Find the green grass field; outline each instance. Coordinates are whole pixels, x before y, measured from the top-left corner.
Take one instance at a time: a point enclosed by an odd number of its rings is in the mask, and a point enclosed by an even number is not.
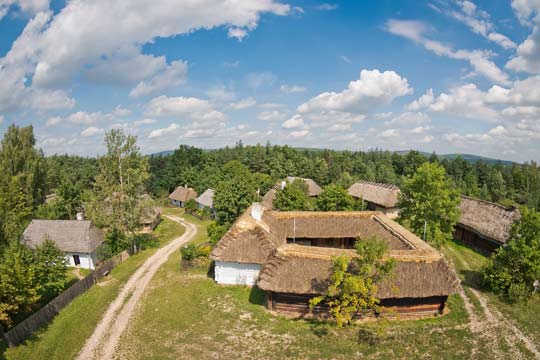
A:
[[[24,344],[12,349],[6,349],[3,356],[0,350],[0,358],[26,360],[31,359],[73,359],[91,334],[107,307],[119,293],[119,289],[145,260],[155,252],[156,248],[145,250],[131,257],[111,271],[110,275],[102,279],[99,283],[77,298],[69,305],[47,326],[43,328]],[[177,223],[164,219],[155,231],[158,241],[158,247],[165,244],[183,233],[185,229]]]

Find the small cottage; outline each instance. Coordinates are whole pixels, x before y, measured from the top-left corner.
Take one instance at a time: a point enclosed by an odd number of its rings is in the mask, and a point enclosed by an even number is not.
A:
[[[214,190],[212,189],[208,189],[205,191],[198,197],[195,200],[197,204],[200,209],[208,208],[212,210],[212,213],[214,209],[213,200],[214,194]]]
[[[312,197],[316,197],[322,192],[322,188],[313,180],[308,178],[304,178],[288,176],[285,180],[279,184],[279,188],[283,188],[288,184],[292,183],[297,180],[303,181],[306,185],[308,190],[308,196]]]
[[[91,221],[77,220],[35,220],[34,218],[22,234],[21,241],[25,246],[34,249],[47,240],[53,241],[60,251],[64,252],[68,266],[85,268],[86,269],[94,269],[98,261],[96,254],[96,250],[104,242],[104,236],[101,230],[96,227]]]
[[[368,181],[360,181],[349,187],[348,192],[353,198],[362,199],[365,203],[367,210],[380,211],[390,218],[393,219],[397,218],[399,214],[398,203],[398,198],[400,191],[398,187],[392,184],[379,183]]]
[[[256,285],[267,293],[267,306],[271,310],[296,316],[309,315],[309,299],[325,292],[328,286],[333,257],[340,255],[355,256],[354,243],[375,236],[388,244],[390,256],[396,260],[395,273],[379,286],[378,294],[383,306],[394,309],[397,314],[419,316],[440,314],[445,310],[448,296],[457,292],[459,288],[459,279],[438,251],[380,212],[369,211],[359,212],[279,212],[268,209],[259,204],[254,204],[234,224],[213,250],[211,257],[215,262],[215,282],[222,284]]]
[[[168,197],[171,201],[172,204],[179,207],[184,207],[186,202],[192,199],[198,198],[197,197],[197,192],[193,189],[186,186],[178,186]]]
[[[514,207],[505,207],[498,204],[483,200],[462,196],[459,208],[461,213],[459,222],[455,227],[454,238],[482,252],[489,253],[506,243],[510,235],[510,230],[512,226],[521,216],[519,210]]]

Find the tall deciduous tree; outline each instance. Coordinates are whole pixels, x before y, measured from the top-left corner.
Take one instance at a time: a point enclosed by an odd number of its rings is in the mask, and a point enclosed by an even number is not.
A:
[[[107,149],[107,153],[99,159],[99,173],[96,178],[93,193],[93,201],[91,209],[91,215],[98,223],[113,229],[117,229],[125,233],[132,241],[135,230],[140,226],[146,203],[142,196],[145,192],[145,184],[149,176],[147,159],[142,156],[137,145],[135,136],[125,134],[120,130],[112,130],[104,136]]]
[[[451,238],[454,226],[457,222],[459,218],[459,214],[458,205],[460,200],[459,193],[452,185],[447,176],[444,168],[435,163],[428,163],[426,162],[419,167],[413,176],[405,179],[401,189],[399,204],[401,220],[413,230],[416,234],[435,246],[439,246],[444,241]]]
[[[278,210],[283,211],[292,211],[311,210],[311,206],[310,201],[308,194],[308,190],[307,186],[303,180],[297,179],[291,183],[286,184],[285,188],[277,190],[275,199],[273,202],[273,207]]]
[[[354,200],[348,193],[345,189],[337,185],[327,185],[322,191],[317,198],[316,203],[316,210],[321,211],[350,211],[354,209]]]

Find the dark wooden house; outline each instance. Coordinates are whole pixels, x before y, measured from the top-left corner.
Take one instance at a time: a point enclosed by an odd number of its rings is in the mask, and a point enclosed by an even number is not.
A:
[[[498,204],[483,200],[462,196],[459,207],[461,213],[459,222],[455,227],[454,238],[462,242],[483,252],[488,253],[492,252],[499,247],[505,244],[509,237],[511,228],[515,221],[519,220],[521,216],[519,210],[514,207],[505,207]]]

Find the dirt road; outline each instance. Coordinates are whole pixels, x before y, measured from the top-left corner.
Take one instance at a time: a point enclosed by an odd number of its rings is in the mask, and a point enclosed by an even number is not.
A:
[[[148,258],[143,264],[131,277],[122,288],[119,295],[109,306],[103,317],[91,336],[86,342],[84,346],[78,355],[77,359],[81,360],[104,359],[112,359],[113,357],[115,348],[120,337],[127,326],[129,321],[132,316],[137,304],[153,276],[161,266],[173,252],[177,250],[185,243],[191,240],[197,231],[196,226],[179,217],[164,215],[169,219],[183,225],[186,229],[185,233],[158,250],[155,254]]]

